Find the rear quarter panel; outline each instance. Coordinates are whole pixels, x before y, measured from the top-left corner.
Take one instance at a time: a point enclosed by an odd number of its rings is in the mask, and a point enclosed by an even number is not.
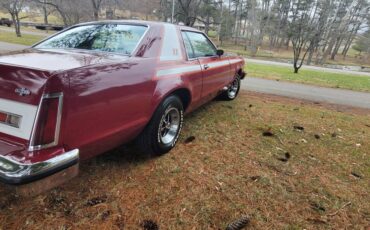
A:
[[[68,73],[70,77],[70,91],[67,95],[68,105],[68,113],[65,125],[66,133],[64,141],[68,146],[68,149],[79,148],[81,152],[81,158],[86,159],[115,147],[130,140],[139,134],[145,125],[149,121],[150,107],[152,97],[155,87],[155,83],[151,79],[154,73],[154,64],[152,59],[148,58],[140,59],[133,58],[128,61],[121,63],[91,67],[82,68]]]

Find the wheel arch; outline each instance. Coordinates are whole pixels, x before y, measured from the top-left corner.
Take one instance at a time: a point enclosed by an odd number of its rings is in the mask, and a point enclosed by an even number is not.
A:
[[[186,111],[190,104],[192,99],[190,90],[186,88],[178,88],[180,89],[176,89],[168,93],[164,98],[165,98],[171,95],[175,95],[179,97],[183,105],[184,109],[184,111]]]
[[[240,68],[237,68],[236,74],[241,78],[239,79],[244,79],[246,75],[246,74],[241,66]]]
[[[183,85],[178,87],[170,89],[160,91],[156,91],[153,96],[152,105],[152,106],[148,115],[149,119],[151,119],[154,113],[157,109],[160,104],[168,97],[172,95],[176,95],[181,101],[183,105],[184,111],[185,112],[191,107],[192,99],[192,94],[190,89]]]

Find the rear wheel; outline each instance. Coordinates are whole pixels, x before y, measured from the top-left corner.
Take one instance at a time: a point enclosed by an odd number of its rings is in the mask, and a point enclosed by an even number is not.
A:
[[[228,101],[234,100],[237,96],[239,92],[240,88],[240,81],[241,83],[240,76],[238,75],[236,75],[234,80],[231,84],[226,91],[223,92],[220,96],[221,99],[226,100],[230,100]]]
[[[138,147],[144,152],[153,155],[157,156],[162,155],[170,151],[175,145],[179,137],[183,124],[184,111],[182,102],[177,96],[171,95],[164,100],[158,107],[148,125],[140,135],[137,140]]]

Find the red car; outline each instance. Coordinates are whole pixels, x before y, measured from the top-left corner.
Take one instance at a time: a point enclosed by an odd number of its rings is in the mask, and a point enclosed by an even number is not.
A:
[[[238,95],[241,79],[246,75],[243,71],[244,59],[224,55],[222,50],[217,50],[214,44],[201,32],[192,28],[157,22],[131,21],[106,21],[80,24],[67,29],[35,45],[29,49],[0,56],[0,180],[7,184],[19,185],[32,183],[36,189],[54,186],[77,174],[79,161],[87,159],[135,139],[143,151],[156,155],[167,153],[175,146],[182,128],[184,114],[189,112],[218,96],[231,101]]]

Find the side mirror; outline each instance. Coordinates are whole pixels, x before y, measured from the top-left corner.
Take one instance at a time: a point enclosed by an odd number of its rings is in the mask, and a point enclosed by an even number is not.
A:
[[[218,56],[220,56],[224,55],[224,50],[218,49],[216,53],[217,53]]]

